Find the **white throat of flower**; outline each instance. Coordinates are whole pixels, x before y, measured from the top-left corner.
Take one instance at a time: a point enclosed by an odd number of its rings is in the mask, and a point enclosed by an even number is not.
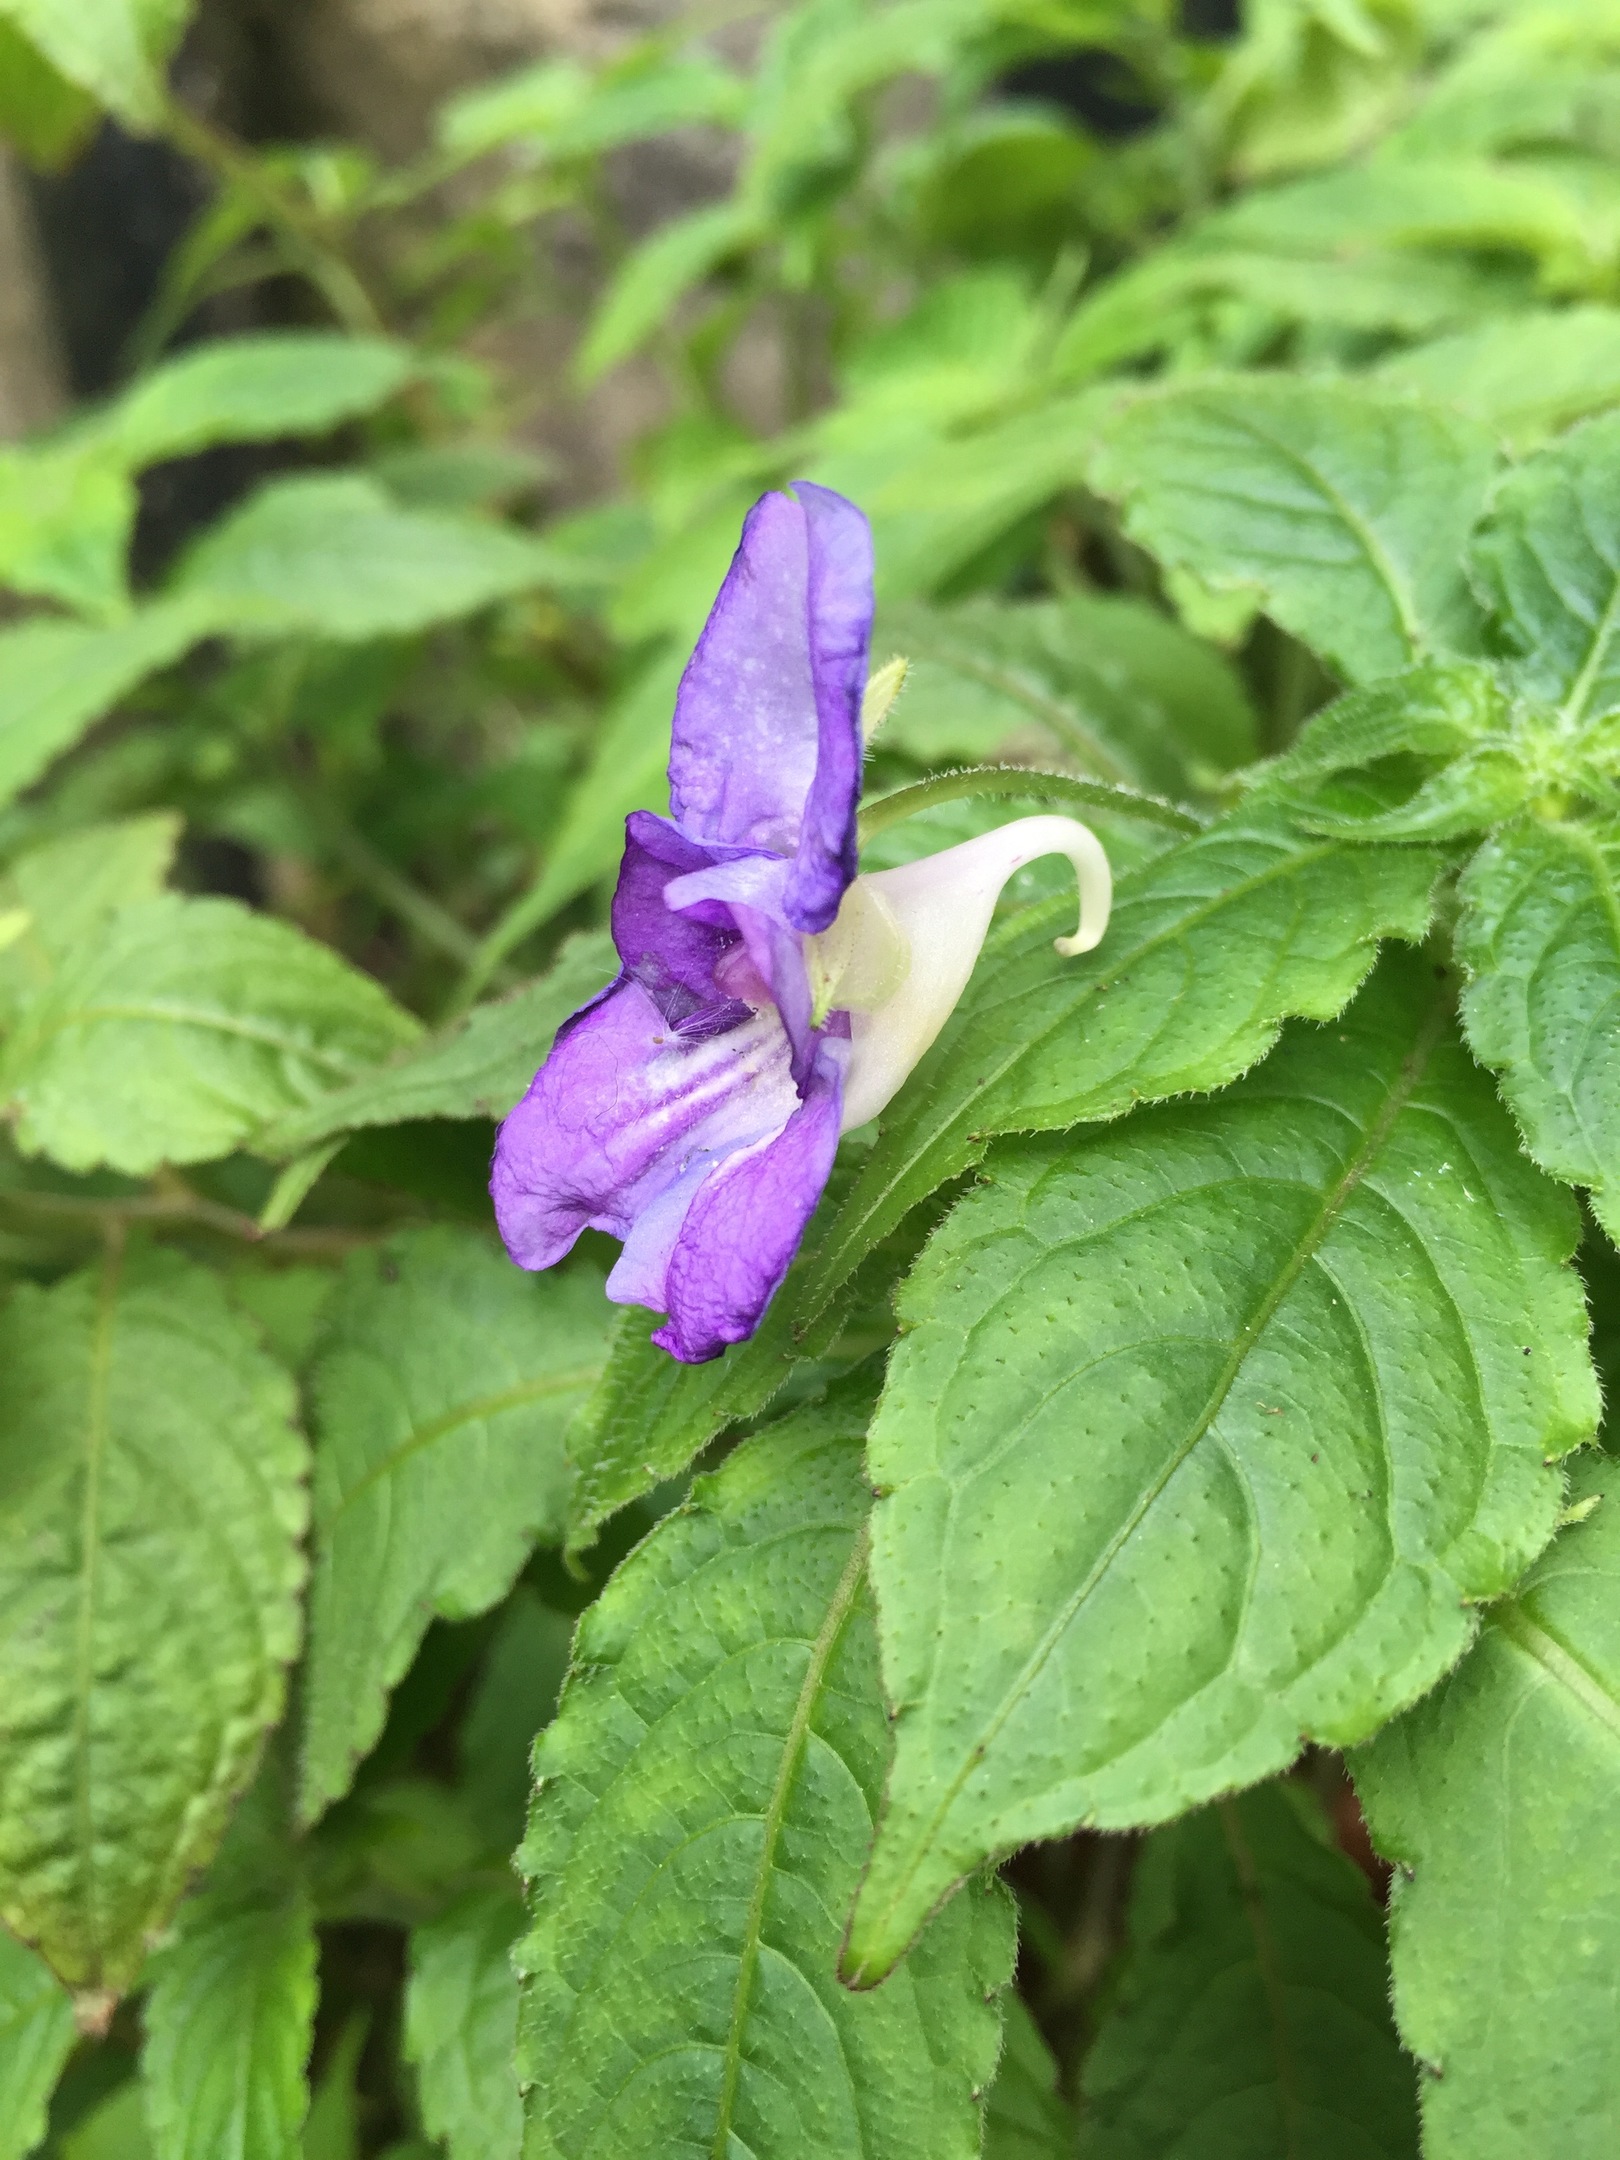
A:
[[[1079,923],[1074,935],[1055,939],[1056,950],[1068,958],[1094,949],[1106,930],[1111,904],[1111,874],[1103,846],[1086,826],[1065,816],[1045,815],[1022,819],[919,861],[856,878],[829,930],[804,941],[817,1025],[835,1008],[851,1013],[852,1050],[844,1085],[842,1130],[866,1123],[888,1104],[940,1031],[966,987],[1002,888],[1013,873],[1046,854],[1065,854],[1075,867],[1079,889]]]

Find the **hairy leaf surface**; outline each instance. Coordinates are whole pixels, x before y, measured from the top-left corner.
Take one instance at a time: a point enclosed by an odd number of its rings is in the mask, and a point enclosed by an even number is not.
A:
[[[229,900],[167,895],[122,909],[97,938],[74,949],[33,1000],[0,1059],[0,1088],[16,1114],[18,1145],[78,1170],[104,1164],[131,1173],[224,1155],[270,1121],[344,1083],[418,1037],[419,1025],[372,980],[291,926]]]
[[[715,2152],[769,2153],[772,2160],[970,2160],[980,2152],[980,2103],[996,2059],[999,2021],[993,1998],[1011,1968],[1010,1916],[998,1886],[980,1882],[928,1934],[889,1988],[857,1999],[836,1978],[837,1943],[881,1788],[888,1744],[864,1574],[863,1398],[800,1414],[753,1440],[643,1544],[584,1618],[562,1707],[535,1751],[541,1787],[519,1862],[533,1883],[533,1929],[518,1951],[525,1978],[518,2063],[529,2092],[529,2159],[637,2151],[700,2160]]]
[[[984,2160],[1074,2160],[1077,2133],[1074,2115],[1057,2091],[1057,2066],[1029,2011],[1016,1993],[1009,1991],[1004,2001],[1004,2048],[986,2104]]]
[[[1069,926],[1072,900],[1030,908],[991,936],[959,1011],[888,1113],[848,1198],[810,1254],[801,1310],[812,1309],[920,1199],[982,1158],[987,1142],[1003,1132],[1049,1130],[1117,1117],[1140,1101],[1221,1087],[1266,1054],[1286,1017],[1330,1018],[1350,997],[1370,967],[1379,937],[1421,937],[1441,857],[1422,849],[1357,850],[1303,834],[1278,813],[1256,806],[1119,879],[1109,930],[1098,950],[1075,961],[1055,956],[1051,937]]]
[[[1546,822],[1525,818],[1488,841],[1463,876],[1456,949],[1471,978],[1461,1009],[1469,1041],[1478,1056],[1497,1071],[1533,1158],[1554,1176],[1590,1188],[1595,1209],[1613,1236],[1620,1232],[1620,957],[1620,827],[1595,821]]]
[[[1417,2160],[1416,2069],[1399,2047],[1389,2008],[1383,1927],[1364,1875],[1330,1845],[1308,1795],[1267,1787],[1223,1802],[1151,1836],[1133,1878],[1129,1955],[1108,2017],[1086,2062],[1084,2160],[1155,2160],[1169,2152],[1197,2153],[1199,2160],[1298,2160],[1305,2154],[1356,2156],[1356,2160]]]
[[[1489,432],[1460,415],[1361,386],[1283,380],[1273,376],[1151,391],[1127,406],[1108,432],[1091,468],[1095,487],[1122,502],[1128,532],[1168,566],[1189,571],[1218,591],[1251,590],[1272,617],[1323,657],[1347,682],[1367,681],[1437,651],[1474,649],[1479,617],[1461,572],[1464,542],[1481,509],[1495,454]]]
[[[1519,675],[1527,691],[1557,708],[1562,722],[1576,727],[1620,708],[1620,414],[1589,423],[1534,456],[1506,477],[1494,498],[1488,523],[1473,545],[1473,564],[1497,614],[1500,633],[1520,658]]]
[[[604,1354],[608,1314],[598,1277],[582,1270],[527,1276],[482,1238],[444,1228],[403,1234],[382,1250],[353,1255],[331,1310],[313,1380],[317,1443],[314,1494],[315,1569],[310,1604],[301,1813],[309,1821],[342,1792],[383,1726],[388,1693],[409,1665],[433,1614],[465,1619],[502,1598],[537,1538],[560,1536],[570,1471],[563,1442],[568,1420],[596,1377]]]
[[[518,2013],[518,1983],[511,1952],[523,1920],[523,1909],[514,1889],[501,1886],[468,1891],[437,1919],[413,1931],[410,1943],[410,1973],[406,1992],[404,2049],[417,2070],[424,2128],[444,2145],[451,2160],[517,2160],[522,2140],[522,2112],[514,2060]]]
[[[331,1135],[372,1126],[426,1118],[501,1118],[515,1105],[547,1055],[558,1026],[612,979],[618,960],[608,934],[586,931],[568,939],[548,973],[502,999],[477,1008],[451,1028],[412,1047],[389,1064],[283,1118],[257,1137],[258,1148],[269,1154],[295,1154]]]
[[[154,1958],[143,2014],[146,2038],[142,2059],[148,2125],[156,2160],[298,2160],[309,2097],[305,2071],[311,2043],[316,1999],[316,1944],[310,1905],[286,1828],[285,1780],[280,1764],[272,1761],[242,1805],[203,1888],[181,1908],[174,1940]]]
[[[1613,1798],[1620,1775],[1620,1501],[1613,1462],[1593,1459],[1578,1467],[1573,1496],[1597,1506],[1590,1518],[1566,1529],[1512,1598],[1492,1608],[1471,1654],[1437,1692],[1393,1726],[1354,1762],[1356,1780],[1378,1848],[1398,1863],[1391,1923],[1397,2012],[1405,2040],[1422,2064],[1424,2151],[1432,2160],[1607,2160],[1620,2112],[1620,2035],[1614,2016],[1614,1975],[1620,1963],[1620,1843]]]
[[[45,2136],[49,2098],[77,2036],[70,1998],[41,1959],[6,1930],[0,1928],[0,2160],[26,2160]]]
[[[984,599],[947,611],[915,605],[888,610],[878,622],[874,650],[914,656],[907,687],[886,726],[885,740],[928,763],[975,762],[1026,742],[1065,755],[1102,777],[1183,794],[1192,766],[1208,777],[1251,760],[1255,749],[1255,718],[1236,674],[1220,655],[1157,610],[1125,597],[1076,595],[1061,600],[1013,603]]]
[[[880,1837],[853,1921],[846,1969],[865,1983],[883,1977],[938,1899],[988,1856],[1074,1826],[1150,1823],[1287,1765],[1304,1738],[1356,1741],[1435,1682],[1470,1640],[1469,1604],[1505,1590],[1551,1534],[1562,1486],[1555,1459],[1590,1435],[1598,1415],[1568,1202],[1525,1163],[1491,1086],[1454,1036],[1447,984],[1402,955],[1332,1029],[1299,1031],[1263,1068],[1215,1103],[1159,1109],[1093,1141],[1011,1147],[945,1224],[901,1295],[902,1338],[870,1440],[870,1473],[882,1489],[872,1557],[898,1747]]]
[[[171,1255],[137,1253],[44,1290],[21,1285],[0,1315],[0,1626],[8,1684],[0,1698],[0,1912],[77,1990],[122,1990],[197,1870],[209,1858],[284,1696],[284,1673],[298,1645],[307,1454],[292,1422],[294,1390],[209,1271]]]

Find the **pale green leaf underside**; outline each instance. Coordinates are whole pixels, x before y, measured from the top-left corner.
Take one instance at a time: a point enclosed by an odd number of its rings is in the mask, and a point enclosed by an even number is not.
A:
[[[1553,1459],[1591,1434],[1598,1412],[1579,1287],[1565,1264],[1577,1231],[1573,1208],[1522,1161],[1506,1114],[1450,1029],[1447,985],[1405,956],[1392,957],[1352,1011],[1329,1030],[1298,1030],[1259,1072],[1210,1105],[1168,1107],[1087,1142],[1012,1146],[942,1228],[901,1295],[902,1337],[869,1444],[870,1473],[882,1489],[872,1558],[898,1746],[882,1830],[851,1930],[848,1969],[867,1981],[883,1976],[937,1900],[989,1856],[1078,1825],[1151,1823],[1286,1765],[1307,1736],[1338,1745],[1360,1738],[1434,1682],[1470,1638],[1468,1603],[1505,1590],[1550,1534],[1561,1489]]]
[[[104,1164],[137,1175],[165,1161],[185,1163],[217,1157],[250,1140],[260,1127],[344,1083],[418,1037],[419,1025],[376,984],[328,949],[284,923],[225,899],[165,896],[119,910],[98,937],[74,950],[29,1004],[0,1061],[0,1089],[16,1114],[18,1145],[78,1170]]]
[[[229,1804],[248,1779],[262,1734],[282,1708],[285,1670],[298,1646],[307,1453],[292,1423],[294,1391],[206,1269],[155,1253],[42,1290],[23,1285],[0,1316],[0,1628],[8,1683],[0,1700],[0,1911],[77,1988],[123,1988],[222,1832]]]
[[[1083,2160],[1156,2160],[1173,2151],[1206,2160],[1417,2160],[1415,2067],[1399,2048],[1389,2010],[1383,1928],[1364,1876],[1326,1842],[1325,1825],[1303,1819],[1309,1796],[1269,1787],[1232,1799],[1152,1835],[1133,1880],[1129,1954],[1111,2008],[1086,2063]]]
[[[548,1053],[559,1024],[603,988],[617,970],[617,959],[608,934],[586,931],[567,940],[547,974],[502,999],[475,1009],[456,1026],[411,1048],[386,1067],[362,1075],[344,1087],[281,1120],[257,1137],[258,1149],[271,1155],[295,1154],[332,1135],[371,1126],[425,1118],[503,1118],[521,1096]]]
[[[1620,1234],[1620,900],[1620,828],[1596,822],[1551,823],[1526,818],[1489,840],[1463,877],[1456,949],[1471,977],[1461,1010],[1474,1053],[1497,1072],[1533,1158],[1552,1175],[1590,1189],[1594,1207],[1612,1233]]]
[[[1424,849],[1355,849],[1302,834],[1277,813],[1258,806],[1163,854],[1119,880],[1109,930],[1097,951],[1072,961],[1055,955],[1051,938],[1068,926],[1072,900],[1032,908],[992,935],[957,1015],[889,1111],[850,1194],[809,1257],[807,1300],[813,1307],[915,1203],[978,1160],[992,1136],[1116,1118],[1138,1102],[1223,1086],[1267,1053],[1287,1017],[1329,1018],[1349,1000],[1371,964],[1379,937],[1421,937],[1440,857]]]
[[[594,1381],[605,1352],[608,1316],[598,1277],[586,1271],[524,1275],[485,1238],[437,1228],[402,1235],[382,1250],[354,1255],[330,1310],[313,1380],[317,1445],[314,1491],[314,1576],[311,1590],[300,1811],[310,1821],[346,1789],[354,1767],[382,1731],[388,1693],[408,1667],[433,1614],[465,1619],[504,1596],[536,1540],[560,1536],[569,1475],[564,1436],[570,1417]]]
[[[1473,563],[1511,649],[1521,654],[1519,677],[1530,694],[1558,708],[1566,723],[1577,726],[1620,708],[1620,414],[1588,423],[1511,472],[1495,495],[1487,524],[1473,545]]]
[[[77,2035],[69,1997],[39,1957],[0,1927],[0,2160],[26,2160],[45,2135],[48,2102]]]
[[[518,2160],[522,2139],[522,2113],[514,2063],[519,1988],[510,1953],[524,1916],[514,1889],[502,1886],[468,1891],[442,1915],[412,1932],[405,2006],[404,2054],[416,2067],[424,2129],[444,2144],[450,2160]]]
[[[1620,1832],[1613,1799],[1620,1776],[1620,1506],[1613,1463],[1595,1458],[1577,1470],[1575,1496],[1600,1503],[1590,1518],[1564,1531],[1512,1599],[1490,1611],[1476,1647],[1442,1688],[1379,1738],[1355,1763],[1357,1783],[1378,1848],[1397,1861],[1392,1926],[1396,2008],[1405,2040],[1423,2064],[1424,2153],[1432,2160],[1610,2160],[1620,2113],[1620,2028],[1614,2015],[1615,1972],[1620,1963]]]
[[[747,1445],[639,1549],[584,1618],[562,1707],[536,1749],[541,1788],[520,1862],[533,1884],[533,1928],[518,1952],[525,1980],[518,2060],[529,2094],[527,2160],[616,2160],[630,2152],[683,2160],[747,2153],[797,2160],[977,2160],[981,2094],[996,2060],[999,2020],[993,2000],[1011,1965],[1010,1919],[999,1888],[981,1882],[929,1932],[906,1967],[879,1995],[855,1998],[836,1979],[837,1945],[882,1785],[889,1746],[863,1571],[862,1401],[800,1414]]]
[[[281,1765],[273,1761],[242,1805],[203,1888],[181,1910],[174,1939],[154,1960],[142,2015],[146,2038],[141,2063],[148,2128],[156,2160],[300,2160],[300,2134],[309,2104],[306,2073],[316,2004],[316,1943],[312,1914],[299,1877],[297,1856],[285,1833],[285,1792]]]
[[[1464,543],[1481,508],[1496,454],[1488,431],[1459,414],[1362,386],[1282,380],[1274,376],[1222,380],[1149,392],[1130,404],[1109,429],[1091,467],[1094,487],[1122,503],[1127,531],[1169,567],[1190,572],[1215,590],[1252,590],[1276,621],[1320,654],[1346,681],[1368,681],[1436,651],[1474,649],[1479,618],[1460,569]]]

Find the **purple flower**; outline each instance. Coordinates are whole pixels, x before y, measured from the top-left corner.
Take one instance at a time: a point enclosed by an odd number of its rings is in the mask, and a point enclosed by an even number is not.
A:
[[[796,496],[766,494],[747,515],[739,548],[678,689],[669,772],[671,817],[632,813],[611,919],[621,974],[561,1029],[549,1057],[499,1133],[491,1187],[499,1226],[514,1261],[534,1270],[555,1264],[589,1225],[623,1240],[606,1293],[668,1316],[652,1339],[684,1362],[702,1362],[752,1333],[785,1274],[826,1182],[840,1133],[881,1111],[942,1026],[966,984],[1004,879],[1040,853],[1067,853],[1081,876],[1082,929],[1059,949],[1089,950],[1107,923],[1110,873],[1095,836],[1067,817],[1029,817],[916,864],[856,878],[856,813],[872,596],[871,534],[862,513],[834,492],[801,481]]]

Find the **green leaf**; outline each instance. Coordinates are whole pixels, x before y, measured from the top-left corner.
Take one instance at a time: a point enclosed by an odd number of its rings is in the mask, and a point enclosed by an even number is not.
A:
[[[1152,2160],[1172,2150],[1198,2154],[1200,2160],[1292,2160],[1309,2153],[1417,2160],[1415,2067],[1400,2050],[1389,2011],[1383,1926],[1363,1874],[1329,1845],[1319,1812],[1304,1790],[1269,1787],[1227,1801],[1153,1834],[1139,1861],[1132,1889],[1129,1954],[1112,2005],[1085,2067],[1085,2160]]]
[[[405,2008],[404,2052],[417,2069],[423,2125],[431,2136],[443,2143],[451,2160],[518,2160],[522,2139],[522,2114],[514,2060],[518,2015],[518,1984],[510,1956],[523,1922],[522,1904],[510,1888],[474,1889],[459,1899],[439,1918],[412,1931]]]
[[[573,1631],[573,1616],[553,1609],[521,1581],[506,1603],[463,1720],[458,1743],[458,1793],[494,1851],[509,1853],[521,1836],[532,1786],[529,1762],[534,1735],[553,1715],[568,1664]]]
[[[267,1124],[349,1080],[416,1036],[418,1026],[379,986],[293,927],[228,900],[167,895],[120,909],[94,941],[74,948],[28,1006],[0,1060],[0,1086],[17,1119],[17,1145],[78,1170],[104,1164],[137,1175],[165,1162],[195,1162],[227,1154]]]
[[[22,594],[50,599],[95,617],[116,617],[129,611],[124,556],[137,505],[133,484],[120,463],[92,444],[70,441],[43,446],[0,449],[0,583]]]
[[[641,346],[684,296],[719,267],[727,257],[752,244],[761,234],[757,213],[741,203],[729,200],[694,210],[660,226],[619,265],[587,332],[575,366],[582,382],[590,383]]]
[[[1137,1102],[1223,1086],[1268,1053],[1285,1017],[1332,1018],[1368,972],[1380,936],[1421,937],[1440,858],[1422,849],[1363,850],[1307,837],[1276,811],[1258,803],[1119,879],[1109,931],[1095,954],[1060,960],[1050,942],[1073,909],[1072,897],[1029,908],[992,935],[959,1011],[888,1112],[849,1196],[809,1256],[800,1314],[813,1311],[913,1205],[980,1159],[990,1139],[1003,1132],[1052,1130],[1119,1117]]]
[[[1519,679],[1527,693],[1559,708],[1559,721],[1576,728],[1620,708],[1620,414],[1589,423],[1535,455],[1507,476],[1493,498],[1490,515],[1472,550],[1475,570],[1508,648],[1519,655]]]
[[[0,1928],[0,2160],[25,2160],[44,2138],[50,2097],[77,2036],[71,2003],[62,1987],[35,1953]]]
[[[1472,1604],[1505,1591],[1551,1533],[1561,1498],[1557,1458],[1592,1434],[1598,1409],[1579,1283],[1566,1266],[1578,1228],[1571,1204],[1525,1163],[1487,1077],[1474,1068],[1450,1024],[1450,988],[1414,955],[1391,955],[1357,1005],[1330,1030],[1298,1030],[1259,1071],[1214,1102],[1146,1112],[1115,1134],[1009,1147],[939,1232],[900,1295],[901,1338],[868,1448],[879,1503],[872,1555],[898,1745],[881,1834],[850,1930],[847,1971],[864,1985],[884,1977],[937,1901],[990,1855],[1076,1826],[1151,1823],[1288,1765],[1305,1739],[1355,1742],[1434,1683],[1469,1642]]]
[[[53,68],[7,19],[0,18],[0,134],[36,169],[57,171],[73,158],[99,119],[95,102]]]
[[[161,71],[190,13],[189,0],[71,0],[0,0],[0,10],[64,78],[88,93],[137,132],[156,129],[162,120],[164,95]]]
[[[22,1002],[50,981],[64,957],[99,934],[108,919],[121,905],[158,896],[163,891],[180,831],[180,819],[172,813],[158,812],[140,818],[84,827],[34,847],[17,857],[0,883],[0,921],[23,917],[21,926],[0,951],[0,1013],[9,1024]]]
[[[357,474],[314,474],[272,482],[202,538],[186,557],[173,584],[176,593],[209,610],[219,627],[247,634],[302,633],[346,642],[411,632],[464,615],[545,581],[553,564],[544,546],[510,527],[471,517],[450,517],[402,508],[382,485]]]
[[[353,1255],[332,1308],[313,1378],[317,1443],[314,1495],[315,1572],[311,1590],[300,1811],[309,1822],[342,1793],[382,1729],[389,1691],[402,1678],[433,1615],[466,1619],[502,1599],[537,1539],[560,1537],[569,1476],[564,1437],[569,1418],[594,1381],[604,1354],[608,1313],[597,1276],[585,1271],[525,1276],[480,1237],[446,1228],[403,1234],[382,1250]]]
[[[547,61],[453,99],[440,114],[437,129],[440,144],[454,155],[473,158],[512,142],[547,160],[578,158],[682,128],[729,123],[740,118],[749,87],[741,77],[700,52],[685,59],[660,54],[633,58],[630,63],[594,76],[575,60]]]
[[[1379,1849],[1397,1862],[1391,1923],[1396,2013],[1406,2042],[1422,2065],[1423,2149],[1429,2160],[1523,2160],[1544,2153],[1599,2160],[1609,2152],[1620,2104],[1620,2039],[1612,2016],[1620,1937],[1615,1888],[1620,1851],[1612,1796],[1620,1773],[1620,1510],[1613,1462],[1594,1458],[1578,1467],[1572,1497],[1596,1512],[1565,1530],[1513,1597],[1488,1611],[1477,1647],[1439,1690],[1386,1732],[1354,1762],[1357,1786]]]
[[[142,2085],[132,2077],[78,2123],[61,2141],[62,2160],[155,2160],[146,2128]]]
[[[1463,877],[1456,951],[1470,978],[1461,1010],[1474,1054],[1497,1072],[1533,1159],[1553,1176],[1591,1189],[1594,1208],[1612,1235],[1620,1239],[1620,932],[1620,828],[1609,822],[1523,819],[1488,840]]]
[[[1376,369],[1377,380],[1453,407],[1494,428],[1520,456],[1577,421],[1620,401],[1620,308],[1590,306],[1513,315],[1397,354]]]
[[[155,368],[88,425],[89,438],[133,469],[219,444],[323,433],[380,405],[415,374],[418,362],[408,348],[384,340],[315,332],[281,332],[212,340]]]
[[[1125,597],[1072,595],[1059,600],[1011,603],[984,597],[947,612],[914,605],[891,609],[878,622],[876,648],[910,656],[912,673],[887,726],[886,742],[931,765],[985,759],[1012,747],[1049,755],[1054,747],[1085,769],[1113,781],[1184,793],[1194,770],[1207,779],[1254,758],[1255,717],[1236,674],[1222,657],[1160,612]]]
[[[1129,402],[1105,435],[1090,474],[1098,492],[1121,501],[1127,532],[1170,568],[1191,571],[1216,591],[1252,591],[1278,623],[1316,651],[1348,682],[1366,681],[1436,652],[1474,650],[1479,617],[1460,569],[1464,542],[1482,507],[1495,456],[1488,432],[1461,416],[1362,386],[1256,377],[1151,391]]]
[[[1076,2119],[1057,2091],[1057,2067],[1034,2021],[1018,1994],[1009,1991],[1004,2001],[1004,2050],[986,2102],[984,2160],[1071,2160],[1077,2149]]]
[[[836,1980],[837,1941],[878,1801],[889,1746],[864,1569],[863,1397],[794,1417],[745,1446],[638,1549],[583,1618],[563,1705],[535,1751],[539,1793],[519,1864],[532,1881],[533,1929],[517,1951],[524,1982],[518,2070],[528,2084],[528,2160],[564,2153],[768,2153],[772,2160],[969,2160],[980,2151],[980,2099],[998,2052],[995,1996],[1011,1968],[1010,1916],[999,1886],[982,1881],[930,1931],[904,1969],[880,1994],[857,1999]]]
[[[34,621],[0,632],[0,805],[11,801],[147,676],[177,659],[206,632],[206,621],[193,606],[158,602],[112,628],[97,628],[56,620]]]
[[[357,2083],[360,2060],[367,2036],[368,2018],[362,2011],[352,2014],[340,2034],[319,2081],[305,2127],[302,2143],[303,2160],[361,2160],[360,2105]]]
[[[73,1987],[107,2003],[130,1984],[196,1871],[209,1859],[284,1697],[286,1669],[298,1647],[307,1452],[293,1425],[294,1390],[209,1271],[168,1254],[136,1254],[44,1289],[22,1284],[0,1314],[0,1627],[8,1679],[0,1707],[0,1911]]]
[[[408,1050],[389,1065],[366,1074],[278,1122],[258,1138],[257,1146],[270,1155],[294,1155],[335,1133],[424,1118],[503,1118],[520,1098],[548,1053],[560,1023],[600,991],[617,969],[617,956],[606,932],[582,932],[566,940],[548,973],[500,1000],[477,1008],[454,1026]]]
[[[305,2074],[316,2004],[316,1945],[309,1902],[286,1826],[284,1782],[279,1765],[271,1765],[242,1804],[203,1889],[181,1908],[175,1936],[153,1959],[144,2010],[146,2041],[142,2061],[149,2132],[157,2160],[297,2160],[309,2098]]]

